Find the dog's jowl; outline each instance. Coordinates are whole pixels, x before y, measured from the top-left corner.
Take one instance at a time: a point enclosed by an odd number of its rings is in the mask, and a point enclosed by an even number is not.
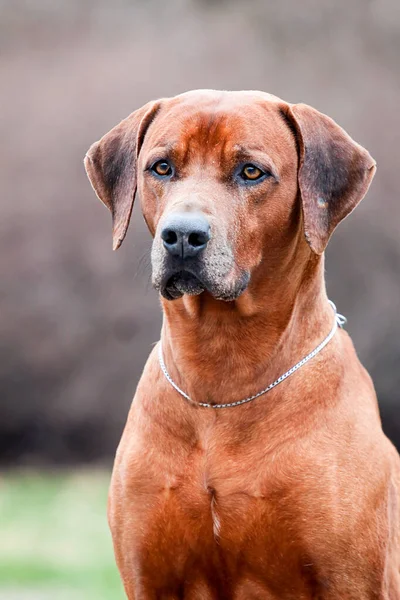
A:
[[[161,340],[151,353],[138,386],[116,458],[109,499],[109,519],[118,567],[129,599],[259,600],[400,600],[399,456],[382,431],[373,384],[357,357],[351,341],[326,294],[324,279],[324,251],[336,226],[356,207],[368,190],[376,168],[374,158],[331,119],[305,104],[291,104],[262,92],[223,92],[204,90],[152,102],[134,112],[91,147],[84,162],[95,193],[112,212],[114,249],[119,247],[126,234],[135,197],[139,201],[152,238],[152,281],[161,298],[163,317]]]

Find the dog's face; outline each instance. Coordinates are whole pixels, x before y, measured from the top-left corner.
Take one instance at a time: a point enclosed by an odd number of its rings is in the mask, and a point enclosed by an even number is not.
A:
[[[135,193],[140,197],[144,218],[154,238],[152,252],[153,283],[166,299],[173,300],[185,294],[199,294],[206,290],[218,300],[235,300],[261,272],[279,272],[280,267],[293,257],[293,246],[300,241],[305,245],[302,229],[312,252],[321,254],[337,223],[352,210],[365,193],[374,172],[374,163],[368,153],[327,117],[304,105],[290,105],[273,96],[256,92],[228,92],[198,91],[153,103],[134,113],[92,147],[86,160],[87,171],[97,194],[113,213],[115,246],[119,245],[125,235]]]
[[[152,252],[153,283],[166,299],[174,299],[185,294],[199,294],[205,289],[218,299],[233,300],[246,289],[253,271],[264,261],[272,260],[279,247],[284,253],[292,227],[291,215],[297,194],[297,152],[294,138],[276,104],[254,99],[251,95],[221,96],[206,94],[185,94],[161,108],[145,137],[138,162],[138,191],[145,219],[154,238]]]

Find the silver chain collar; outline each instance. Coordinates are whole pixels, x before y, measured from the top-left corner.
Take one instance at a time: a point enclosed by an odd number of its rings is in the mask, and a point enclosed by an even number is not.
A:
[[[326,338],[311,352],[273,382],[261,391],[254,395],[236,402],[221,404],[213,404],[194,401],[182,390],[178,386],[172,379],[168,372],[163,358],[162,345],[161,340],[158,349],[158,354],[161,370],[168,381],[177,392],[187,400],[193,404],[200,407],[218,409],[238,406],[250,402],[267,393],[294,373],[320,352],[332,339],[338,327],[343,327],[347,320],[343,315],[337,313],[335,304],[328,300],[334,311],[334,321],[332,329]]]

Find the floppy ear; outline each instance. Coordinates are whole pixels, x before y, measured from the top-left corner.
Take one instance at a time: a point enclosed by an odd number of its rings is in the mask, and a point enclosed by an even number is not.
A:
[[[134,112],[91,146],[86,155],[84,161],[85,168],[89,179],[96,194],[112,213],[113,227],[113,250],[118,249],[124,239],[128,228],[137,186],[137,175],[136,171],[138,155],[147,129],[154,118],[160,106],[160,102],[151,102]]]
[[[324,251],[331,235],[338,224],[353,210],[366,194],[376,169],[376,163],[367,150],[358,144],[340,127],[331,118],[304,104],[291,105],[284,111],[286,116],[294,127],[299,147],[299,159],[298,182],[301,195],[305,234],[308,244],[315,253],[320,254]]]

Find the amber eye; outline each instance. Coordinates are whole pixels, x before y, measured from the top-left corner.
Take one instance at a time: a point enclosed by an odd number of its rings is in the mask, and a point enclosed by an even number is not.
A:
[[[265,175],[265,174],[261,169],[256,166],[252,164],[246,164],[242,169],[240,173],[240,177],[245,180],[251,181],[255,181],[259,179]]]
[[[166,177],[171,175],[172,173],[172,169],[170,165],[167,161],[163,160],[158,161],[152,165],[151,170],[152,171],[157,175],[161,177]]]

